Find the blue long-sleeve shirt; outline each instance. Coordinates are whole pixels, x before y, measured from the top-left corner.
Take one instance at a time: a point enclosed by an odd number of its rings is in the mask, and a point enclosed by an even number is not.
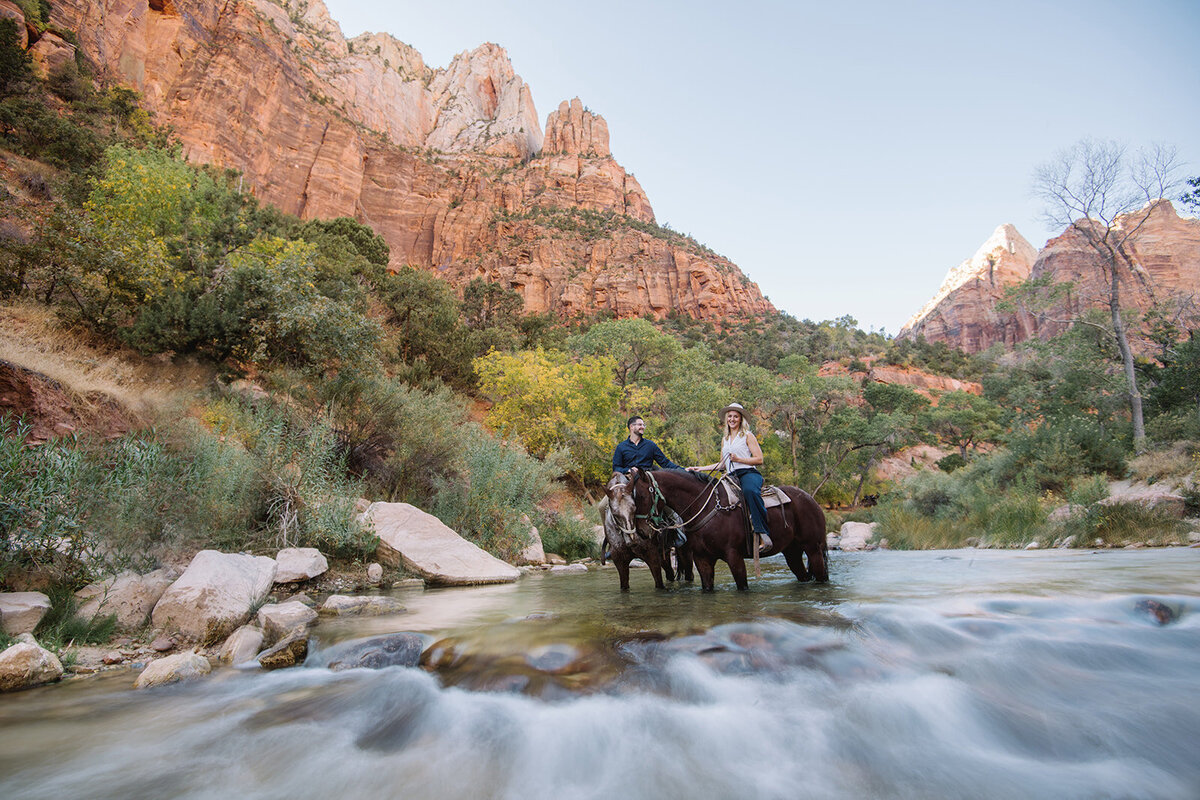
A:
[[[634,467],[641,469],[652,469],[656,463],[662,467],[680,469],[678,465],[668,459],[653,441],[644,437],[636,444],[629,439],[624,440],[617,445],[613,455],[613,471],[624,473]]]

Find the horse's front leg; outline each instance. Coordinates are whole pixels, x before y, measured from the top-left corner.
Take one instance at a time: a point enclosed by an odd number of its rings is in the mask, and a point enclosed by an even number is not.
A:
[[[743,556],[739,549],[735,548],[731,548],[726,551],[725,558],[728,564],[738,590],[748,590],[748,582],[745,561]]]
[[[661,551],[659,544],[655,542],[651,542],[645,551],[644,558],[652,574],[656,588],[662,590],[666,588],[663,580]]]
[[[675,570],[673,569],[671,556],[672,546],[664,542],[660,545],[660,549],[662,566],[665,576],[665,580],[669,582],[674,582],[676,578]]]
[[[611,555],[612,560],[618,571],[620,586],[620,591],[627,592],[631,589],[629,579],[632,556],[627,550],[614,550]]]

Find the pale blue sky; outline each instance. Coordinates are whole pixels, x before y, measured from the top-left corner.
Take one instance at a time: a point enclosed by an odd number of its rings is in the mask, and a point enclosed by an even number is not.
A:
[[[608,121],[613,155],[644,186],[658,218],[733,259],[779,308],[799,318],[822,320],[850,314],[865,328],[893,333],[934,294],[947,270],[969,257],[1000,223],[1013,223],[1036,248],[1057,232],[1046,229],[1029,188],[1035,166],[1085,136],[1143,144],[1175,144],[1190,176],[1200,172],[1200,0],[955,2],[740,2],[553,2],[325,0],[348,38],[364,31],[385,31],[417,48],[431,67],[446,67],[453,55],[488,41],[502,45],[532,92],[541,122],[562,101],[576,96]]]

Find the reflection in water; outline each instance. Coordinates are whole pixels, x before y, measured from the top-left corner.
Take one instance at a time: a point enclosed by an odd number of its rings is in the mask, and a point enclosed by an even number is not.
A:
[[[400,630],[418,630],[434,644],[424,653],[428,670],[396,668],[334,672],[314,667],[259,675],[226,670],[190,684],[132,693],[129,673],[21,693],[0,699],[0,797],[307,797],[572,798],[914,797],[929,798],[1194,798],[1200,795],[1200,766],[1193,752],[1199,734],[1200,552],[1178,550],[1129,553],[873,553],[835,558],[834,585],[799,586],[774,559],[751,592],[654,591],[646,573],[634,573],[632,593],[621,595],[608,571],[581,576],[531,576],[514,586],[399,594],[410,614],[321,625],[315,652],[342,640]]]

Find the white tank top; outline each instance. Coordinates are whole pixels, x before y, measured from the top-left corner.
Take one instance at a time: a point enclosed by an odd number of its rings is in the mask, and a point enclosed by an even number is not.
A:
[[[756,468],[752,465],[736,462],[730,462],[727,458],[731,455],[749,460],[752,456],[747,439],[744,434],[740,434],[730,439],[723,439],[721,457],[727,469],[737,471]]]

